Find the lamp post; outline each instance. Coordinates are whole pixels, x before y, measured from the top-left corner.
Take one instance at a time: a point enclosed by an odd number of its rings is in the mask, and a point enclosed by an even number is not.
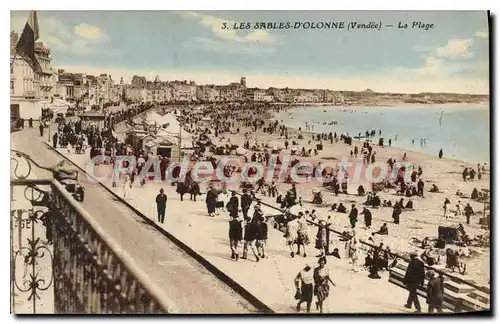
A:
[[[48,126],[48,141],[50,144],[51,134],[51,122],[53,121],[49,119]],[[45,103],[44,103],[42,107],[42,111],[43,111],[47,109],[46,107],[47,107]],[[42,115],[43,117],[43,114]]]
[[[182,149],[181,144],[182,140],[181,142],[182,126],[180,122],[179,121],[179,126],[178,143],[178,151],[179,149],[178,158],[178,162],[181,162]]]

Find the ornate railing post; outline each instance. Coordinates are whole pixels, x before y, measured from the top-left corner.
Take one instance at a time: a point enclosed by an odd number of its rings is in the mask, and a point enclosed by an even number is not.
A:
[[[53,277],[51,271],[46,272],[45,270],[50,269],[52,262],[52,254],[48,244],[42,240],[38,231],[44,221],[45,207],[38,203],[43,202],[43,196],[47,193],[40,193],[38,189],[32,185],[25,185],[24,198],[31,204],[31,208],[11,210],[11,243],[12,247],[11,251],[12,267],[13,311],[15,311],[16,296],[14,292],[27,293],[27,301],[31,303],[31,313],[37,313],[37,301],[41,300],[40,293],[47,290],[52,287]],[[16,246],[13,235],[15,224],[19,230],[17,231],[18,241]],[[16,265],[20,262],[24,267],[21,278]],[[23,229],[28,231],[27,237],[23,237]],[[39,194],[35,194],[38,190]],[[41,198],[38,202],[37,198]]]
[[[53,312],[59,314],[119,314],[168,313],[176,311],[175,304],[149,278],[118,244],[108,237],[107,233],[67,190],[61,182],[53,179],[40,180],[28,179],[31,172],[31,164],[52,172],[55,179],[61,179],[63,174],[67,175],[72,172],[61,164],[53,168],[40,166],[27,155],[21,152],[14,151],[16,157],[10,158],[15,161],[14,178],[11,182],[12,188],[23,186],[28,208],[11,208],[11,234],[12,304],[16,304],[16,292],[28,294],[27,300],[31,303],[32,313],[36,313],[38,309],[36,301],[40,299],[40,294],[52,287],[54,291]],[[19,282],[20,277],[15,264],[23,260],[24,267],[23,282]],[[19,174],[20,157],[27,161],[27,167],[24,174]],[[29,227],[30,232],[25,245],[23,238],[23,229]],[[14,236],[16,222],[19,228],[17,249]],[[46,242],[40,238],[40,228],[45,228]],[[43,272],[43,262],[47,263],[48,275]]]

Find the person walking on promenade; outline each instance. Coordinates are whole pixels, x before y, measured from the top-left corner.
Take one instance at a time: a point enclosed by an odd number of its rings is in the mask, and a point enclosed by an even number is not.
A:
[[[443,156],[443,151],[444,150],[440,149],[438,155],[438,156],[440,160]]]
[[[330,280],[328,268],[325,267],[327,260],[325,256],[319,258],[318,262],[319,266],[314,269],[313,280],[314,278],[314,294],[317,298],[316,307],[322,314],[323,312],[323,304],[326,299],[329,295],[329,291],[330,289],[329,284],[335,285],[331,279]]]
[[[319,253],[318,257],[326,256],[327,237],[327,224],[324,220],[320,220],[318,226],[318,230],[316,236],[316,240],[315,245],[316,249],[320,250],[320,255]]]
[[[354,204],[352,204],[352,208],[350,212],[349,217],[350,223],[352,228],[355,228],[357,220],[358,215],[358,211]]]
[[[257,251],[259,257],[264,258],[265,258],[265,247],[267,242],[268,236],[268,225],[265,218],[261,215],[257,215],[257,222],[260,228],[257,239],[256,243],[256,247]]]
[[[30,117],[28,121],[30,129],[31,128],[33,127],[33,118]]]
[[[141,175],[142,170],[146,163],[146,161],[143,156],[144,155],[140,154],[137,160],[136,165],[137,163],[136,169],[137,167],[137,174],[138,176]]]
[[[444,283],[442,275],[436,277],[434,271],[430,270],[428,273],[429,279],[427,286],[427,296],[428,312],[432,314],[436,308],[438,313],[442,313],[442,305],[444,298]]]
[[[258,223],[256,218],[254,218],[254,219],[246,224],[244,234],[244,241],[245,241],[243,249],[243,254],[242,259],[247,259],[248,248],[250,247],[251,250],[255,257],[257,262],[259,261],[259,257],[255,249],[255,242],[261,235],[260,233],[261,229]]]
[[[245,221],[249,221],[250,219],[248,215],[248,211],[252,203],[252,199],[250,195],[248,194],[247,189],[243,189],[243,194],[241,198],[241,205],[243,217]]]
[[[207,210],[208,213],[210,217],[215,217],[216,205],[217,200],[217,196],[218,196],[215,190],[215,189],[210,186],[209,186],[208,190],[207,190],[205,202],[206,202]]]
[[[404,306],[409,309],[411,309],[414,303],[416,310],[417,314],[421,312],[421,308],[420,303],[418,298],[417,289],[424,285],[425,275],[425,268],[424,264],[417,256],[417,252],[412,252],[410,255],[410,259],[405,276],[402,283],[406,286],[409,291],[409,293],[406,304]]]
[[[301,304],[305,302],[307,308],[307,312],[310,313],[311,306],[313,297],[313,281],[314,283],[313,273],[312,269],[310,265],[306,265],[297,275],[294,281],[295,282],[296,292],[295,297],[298,301],[296,308],[296,312],[300,312],[301,308]]]
[[[298,225],[297,234],[297,241],[296,239],[297,247],[297,255],[300,255],[300,248],[302,245],[303,257],[307,257],[306,250],[306,245],[310,245],[310,242],[308,234],[308,227],[306,218],[304,214],[305,213],[299,212],[299,217],[297,221]]]
[[[127,199],[129,194],[132,187],[132,182],[131,184],[130,178],[128,174],[126,174],[124,179],[123,186],[123,199]]]
[[[57,148],[58,140],[58,134],[59,133],[55,132],[52,138],[53,142],[53,147],[56,148]]]
[[[239,204],[238,199],[236,196],[236,194],[234,190],[231,195],[231,197],[227,204],[227,208],[230,217],[237,217],[238,215]]]
[[[43,121],[40,121],[39,128],[39,132],[41,137],[45,136],[44,135],[44,125]]]
[[[239,246],[242,239],[243,230],[242,227],[241,220],[237,217],[232,217],[232,218],[229,222],[229,237],[231,253],[231,259],[235,259],[237,262],[239,258]]]
[[[167,201],[167,197],[164,193],[164,192],[163,188],[161,188],[158,195],[156,197],[157,210],[158,218],[158,222],[163,223],[164,223],[166,206]]]

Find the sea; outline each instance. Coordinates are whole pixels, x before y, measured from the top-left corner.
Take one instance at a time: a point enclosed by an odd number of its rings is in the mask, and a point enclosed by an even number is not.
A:
[[[488,104],[482,105],[452,104],[454,105],[430,105],[420,106],[416,105],[396,107],[385,107],[323,106],[305,106],[281,112],[274,119],[282,120],[285,125],[297,129],[301,127],[304,132],[306,123],[315,127],[312,131],[316,133],[329,132],[346,133],[354,137],[360,134],[364,136],[366,131],[376,130],[376,136],[372,138],[378,143],[380,129],[382,133],[381,136],[386,146],[390,137],[392,141],[392,146],[437,156],[440,149],[443,149],[444,157],[475,163],[490,163],[490,112]],[[425,143],[421,144],[421,139],[425,139]],[[336,120],[337,125],[330,125]]]

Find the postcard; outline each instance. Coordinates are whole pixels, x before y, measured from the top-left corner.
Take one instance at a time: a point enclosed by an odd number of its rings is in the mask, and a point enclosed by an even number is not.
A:
[[[490,211],[491,181],[489,11],[39,11],[11,11],[10,58],[11,161],[11,312],[15,314],[408,314],[482,314],[490,312],[491,244]]]

